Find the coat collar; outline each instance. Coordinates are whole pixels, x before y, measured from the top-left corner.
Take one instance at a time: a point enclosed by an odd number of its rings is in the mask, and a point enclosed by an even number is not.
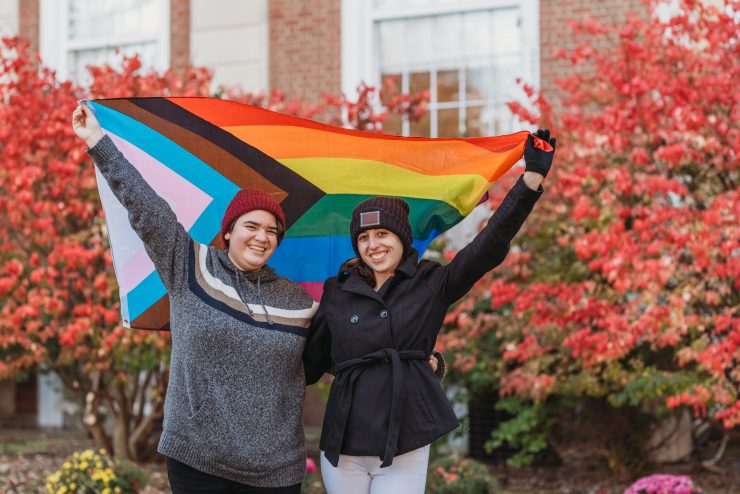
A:
[[[374,289],[353,270],[349,270],[348,274],[341,272],[345,270],[344,264],[340,270],[339,277],[346,276],[346,280],[342,284],[341,289],[350,292],[372,298],[382,303],[383,299]],[[415,275],[418,265],[418,253],[415,249],[411,249],[410,254],[399,265],[396,269],[394,277],[399,278],[411,278]]]

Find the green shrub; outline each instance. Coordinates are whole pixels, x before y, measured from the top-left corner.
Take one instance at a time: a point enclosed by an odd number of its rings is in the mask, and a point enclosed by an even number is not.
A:
[[[444,457],[430,462],[426,492],[430,494],[487,494],[497,491],[497,481],[485,465],[474,460],[465,458]]]

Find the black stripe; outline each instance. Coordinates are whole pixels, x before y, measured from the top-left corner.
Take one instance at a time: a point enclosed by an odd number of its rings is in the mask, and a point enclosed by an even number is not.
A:
[[[240,160],[280,188],[289,194],[280,204],[286,216],[286,230],[293,224],[325,194],[312,183],[283,165],[258,149],[242,141],[235,136],[206,120],[186,110],[182,107],[164,98],[128,98],[130,102],[157,116],[186,129],[213,143]]]
[[[191,239],[189,243],[189,274],[188,272],[189,285],[192,292],[205,303],[216,310],[223,312],[240,321],[263,329],[288,333],[304,337],[308,336],[306,329],[288,325],[275,323],[271,325],[266,322],[261,322],[254,319],[247,313],[234,309],[227,304],[210,296],[199,284],[195,278],[195,256],[194,241]]]

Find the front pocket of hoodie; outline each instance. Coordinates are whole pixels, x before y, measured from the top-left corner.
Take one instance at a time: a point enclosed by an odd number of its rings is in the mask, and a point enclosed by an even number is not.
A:
[[[209,396],[211,395],[207,395],[201,402],[199,406],[193,411],[191,409],[191,413],[189,413],[187,418],[192,421],[199,421],[203,418],[208,416],[212,409],[213,399]]]

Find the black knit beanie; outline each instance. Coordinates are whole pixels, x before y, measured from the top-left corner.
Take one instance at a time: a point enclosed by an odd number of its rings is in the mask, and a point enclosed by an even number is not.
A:
[[[412,231],[409,219],[409,206],[407,202],[399,198],[378,196],[366,200],[359,204],[353,211],[350,226],[350,234],[353,248],[358,257],[357,239],[360,233],[367,230],[383,228],[392,232],[398,236],[404,247],[404,253],[408,252],[412,243]]]

